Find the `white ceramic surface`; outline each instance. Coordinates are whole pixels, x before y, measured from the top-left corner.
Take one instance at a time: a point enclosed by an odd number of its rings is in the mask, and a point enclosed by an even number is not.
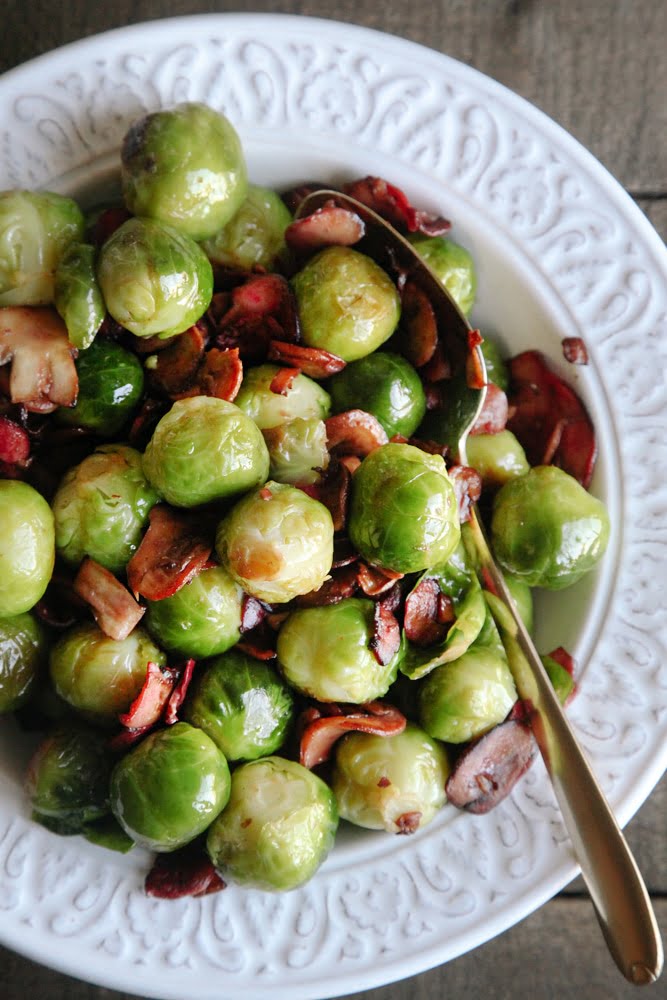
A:
[[[514,352],[535,345],[549,353],[586,399],[600,432],[600,461],[593,488],[608,504],[615,529],[610,550],[597,577],[540,604],[540,647],[545,650],[562,642],[574,652],[581,669],[581,691],[569,715],[621,823],[627,821],[655,785],[667,763],[667,388],[666,251],[647,221],[608,173],[566,133],[525,102],[469,68],[412,43],[347,25],[283,16],[212,15],[136,26],[92,38],[43,57],[0,78],[0,187],[52,188],[89,199],[113,182],[118,146],[128,124],[142,112],[189,98],[209,102],[229,115],[243,138],[253,180],[279,186],[314,177],[330,180],[377,172],[403,187],[419,205],[452,217],[455,236],[471,248],[478,262],[480,293],[475,319]],[[482,943],[528,914],[562,887],[576,870],[544,768],[536,764],[508,800],[485,818],[445,809],[433,824],[410,839],[346,830],[320,874],[301,890],[276,896],[231,889],[200,901],[157,902],[143,895],[146,854],[119,857],[76,839],[57,838],[29,820],[19,784],[29,744],[6,719],[0,726],[0,938],[7,946],[70,974],[128,992],[163,998],[325,998],[383,984],[442,963]],[[560,339],[583,335],[592,358],[589,367],[573,369],[561,359]]]

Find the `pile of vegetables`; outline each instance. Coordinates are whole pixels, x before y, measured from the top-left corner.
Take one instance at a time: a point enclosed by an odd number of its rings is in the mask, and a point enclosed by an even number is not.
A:
[[[610,528],[604,506],[587,491],[595,462],[595,434],[582,402],[535,351],[505,361],[491,340],[482,343],[489,381],[486,402],[468,441],[468,465],[460,465],[447,429],[450,365],[443,333],[427,297],[403,274],[360,251],[364,220],[335,201],[300,219],[291,214],[314,184],[280,194],[249,183],[240,140],[224,116],[198,103],[142,117],[126,134],[121,155],[122,200],[84,216],[73,200],[48,192],[8,191],[0,196],[0,711],[45,734],[30,763],[26,785],[34,819],[58,834],[78,834],[121,851],[138,844],[158,853],[146,890],[164,898],[217,891],[227,879],[269,890],[293,889],[314,875],[333,844],[339,820],[405,835],[425,826],[447,802],[482,813],[506,796],[535,755],[528,708],[520,703],[495,621],[488,581],[479,577],[467,535],[470,504],[480,500],[494,549],[527,627],[532,628],[531,587],[557,589],[576,583],[604,554]],[[414,208],[399,189],[370,176],[345,188],[407,235],[466,314],[473,307],[476,281],[471,256],[447,236],[449,223]],[[544,659],[563,701],[574,691],[571,659],[560,649]]]

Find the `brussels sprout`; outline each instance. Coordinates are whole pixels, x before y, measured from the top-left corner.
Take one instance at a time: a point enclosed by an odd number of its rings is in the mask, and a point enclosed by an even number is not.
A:
[[[0,714],[12,711],[22,706],[28,699],[33,691],[41,669],[48,659],[48,637],[40,621],[32,614],[26,612],[14,616],[0,619]]]
[[[481,345],[481,349],[485,364],[487,379],[495,384],[506,393],[509,390],[510,380],[509,370],[498,345],[494,339],[484,335]]]
[[[272,271],[287,251],[283,233],[293,218],[280,196],[270,189],[250,184],[244,202],[231,220],[219,232],[201,244],[207,255],[214,263],[249,270],[257,265]]]
[[[363,357],[374,351],[389,338],[396,328],[400,317],[400,299],[397,289],[387,274],[372,259],[348,247],[334,246],[318,252],[291,281],[296,297],[303,341],[309,346],[324,349],[349,362]]]
[[[123,569],[138,546],[151,509],[158,499],[158,495],[143,474],[140,453],[129,446],[109,444],[100,446],[96,451],[66,473],[53,499],[52,506],[55,519],[55,535],[57,552],[69,563],[76,565],[87,555],[114,573]]]
[[[208,663],[189,691],[184,712],[184,719],[207,733],[229,760],[251,760],[274,753],[284,742],[294,716],[294,701],[290,690],[269,663],[256,660],[237,649],[233,649]]]
[[[145,622],[148,629],[157,642],[170,652],[197,659],[219,654],[233,646],[240,638],[241,613],[243,595],[241,589],[224,569],[216,566],[205,570],[171,596],[158,601],[148,601]]]
[[[91,245],[77,242],[69,245],[58,262],[55,274],[54,301],[56,308],[66,325],[70,342],[79,349],[86,349],[91,345],[105,317],[105,303],[95,274],[95,248]]]
[[[491,540],[496,557],[503,567],[529,585],[556,590],[573,584],[594,566],[603,555],[608,543],[610,527],[608,514],[603,504],[589,493],[571,476],[556,466],[540,466],[530,470],[527,474],[506,483],[495,497],[491,526]]]
[[[490,646],[473,644],[464,654],[454,661],[437,667],[422,683],[420,694],[420,723],[433,738],[456,744],[474,739],[505,719],[518,697],[506,657]]]
[[[32,192],[16,190],[0,192],[0,306],[48,305],[54,300],[54,275],[59,261],[69,243],[82,240],[84,224],[83,215],[75,202],[68,198],[48,192]]]
[[[441,592],[452,600],[455,617],[443,640],[431,646],[423,647],[407,641],[405,657],[400,666],[401,671],[413,680],[423,677],[441,664],[454,660],[467,650],[476,639],[484,625],[487,609],[477,575],[467,565],[464,547],[461,543],[445,564],[426,571],[416,586],[425,578],[436,579]]]
[[[298,763],[277,757],[267,757],[240,765],[233,773],[229,803],[212,825],[207,836],[207,851],[214,865],[222,869],[239,883],[269,891],[284,891],[296,888],[310,879],[323,862],[333,845],[338,823],[335,799],[329,787],[316,775]]]
[[[125,136],[121,151],[121,176],[124,200],[133,214],[157,219],[170,224],[197,241],[212,237],[231,220],[245,199],[248,187],[246,166],[239,137],[227,117],[200,103],[191,102],[147,115],[134,123]]]
[[[419,234],[408,237],[410,242],[448,291],[463,313],[469,314],[474,304],[476,288],[476,277],[473,259],[470,253],[464,248],[450,239],[439,236],[430,237]]]
[[[275,427],[264,429],[263,434],[269,452],[270,466],[269,475],[277,483],[309,485],[320,481],[322,471],[326,470],[331,459],[327,447],[327,435],[326,426],[323,420],[301,418],[297,417]]]
[[[135,628],[125,640],[110,639],[94,623],[80,623],[64,633],[52,647],[50,657],[50,675],[57,694],[87,718],[101,725],[117,723],[119,714],[126,712],[141,689],[145,680],[149,660],[163,667],[167,661],[164,653],[158,649],[142,628]]]
[[[135,355],[112,340],[94,341],[88,349],[81,353],[76,361],[79,389],[76,404],[72,407],[60,407],[57,413],[60,422],[75,426],[80,426],[106,437],[118,433],[128,421],[142,396],[144,383],[143,367]]]
[[[234,496],[263,483],[268,476],[269,456],[263,437],[257,425],[232,403],[213,397],[197,396],[177,401],[159,422],[145,452],[143,466],[149,480],[168,502],[177,507],[189,507]]]
[[[117,322],[138,337],[157,335],[167,338],[185,331],[199,319],[209,306],[213,290],[213,277],[211,264],[202,249],[189,236],[161,223],[148,219],[132,218],[119,227],[103,245],[100,251],[98,265],[98,279],[108,311]]]
[[[272,392],[270,388],[271,383],[276,374],[281,370],[279,366],[271,364],[264,364],[250,369],[246,372],[240,389],[235,399],[235,404],[263,430],[275,427],[295,418],[312,419],[324,419],[329,416],[331,403],[329,395],[317,382],[302,374],[298,374],[285,394]]]
[[[362,598],[349,598],[332,605],[301,609],[291,613],[278,633],[277,654],[281,670],[289,683],[299,691],[321,702],[344,702],[361,704],[383,696],[396,678],[398,665],[403,654],[402,648],[387,664],[380,664],[369,646],[373,633],[374,606],[372,601]]]
[[[411,833],[428,824],[446,801],[445,786],[450,769],[446,750],[415,724],[409,722],[402,733],[386,737],[362,733],[350,733],[337,743],[331,784],[338,806],[340,817],[364,828],[384,830],[390,833]]]
[[[348,527],[349,537],[357,551],[371,563],[402,573],[417,572],[446,561],[459,542],[460,532],[457,500],[442,458],[409,445],[390,443],[371,452],[363,461],[353,478]]]
[[[489,434],[470,435],[466,442],[467,462],[481,475],[484,488],[500,486],[511,479],[526,474],[530,467],[523,448],[513,433],[506,429],[497,433]]]
[[[412,365],[400,355],[388,352],[376,352],[350,364],[342,371],[331,378],[328,385],[335,413],[359,407],[374,415],[379,421],[390,438],[397,434],[407,437],[412,436],[423,419],[426,409],[425,393],[420,379]]]
[[[269,481],[262,489],[256,490],[235,505],[218,527],[216,535],[216,550],[221,561],[246,592],[264,601],[285,603],[298,596],[319,588],[328,575],[333,559],[333,523],[328,508],[297,488]]]
[[[30,610],[43,596],[52,574],[55,560],[54,533],[54,518],[47,502],[33,487],[19,480],[0,480],[0,600],[0,617],[10,617]]]
[[[229,767],[223,754],[207,734],[183,721],[151,734],[117,763],[111,776],[110,797],[113,814],[126,832],[136,843],[157,852],[170,852],[190,842],[208,827],[228,801],[230,789]]]
[[[109,753],[107,735],[78,726],[71,728],[58,730],[41,743],[30,762],[26,778],[26,788],[33,810],[33,819],[59,834],[74,834],[82,832],[88,822],[95,820],[109,812],[109,783],[113,761]]]

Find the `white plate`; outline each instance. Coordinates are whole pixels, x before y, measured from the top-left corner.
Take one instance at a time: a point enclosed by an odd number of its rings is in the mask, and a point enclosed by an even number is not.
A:
[[[615,534],[599,575],[542,606],[541,649],[563,642],[574,652],[582,670],[581,692],[569,715],[621,823],[625,823],[648,795],[667,763],[667,620],[664,588],[667,577],[667,402],[667,301],[664,247],[638,209],[599,164],[568,135],[528,104],[477,72],[417,45],[348,25],[282,16],[213,15],[135,26],[80,42],[18,68],[0,80],[0,187],[47,188],[90,195],[113,176],[121,137],[130,121],[144,111],[186,99],[204,100],[223,110],[240,130],[254,180],[279,186],[293,181],[377,173],[404,187],[417,204],[455,219],[454,235],[471,248],[479,265],[478,324],[515,351],[537,345],[555,358],[584,395],[600,433],[600,461],[593,488],[609,505]],[[12,723],[5,721],[0,729],[0,940],[9,947],[68,973],[120,990],[163,998],[274,998],[278,989],[295,999],[331,997],[383,984],[449,960],[504,930],[555,894],[576,873],[569,846],[542,764],[533,767],[508,801],[484,818],[446,808],[432,825],[410,839],[344,831],[324,868],[308,886],[281,896],[231,889],[200,901],[157,902],[143,895],[144,853],[122,858],[76,839],[57,838],[29,820],[20,785],[23,760]],[[583,335],[592,358],[587,369],[567,367],[560,356],[560,338]]]

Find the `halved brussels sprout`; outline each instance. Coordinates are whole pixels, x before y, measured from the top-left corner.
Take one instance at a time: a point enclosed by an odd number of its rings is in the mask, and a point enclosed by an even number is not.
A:
[[[107,444],[99,447],[96,451],[66,473],[53,499],[52,506],[55,522],[56,547],[60,556],[75,566],[87,555],[113,572],[121,572],[138,546],[151,509],[160,497],[143,474],[141,454],[127,445]]]
[[[264,601],[285,603],[298,596],[319,588],[329,573],[333,558],[333,522],[328,509],[321,503],[295,487],[269,481],[236,504],[219,525],[216,535],[216,550],[222,563],[246,592]]]
[[[506,429],[497,433],[489,434],[470,435],[466,442],[466,451],[468,463],[481,475],[484,488],[491,488],[501,486],[509,480],[526,474],[530,467],[523,448],[513,433]]]
[[[273,378],[282,370],[279,366],[267,363],[251,368],[245,372],[241,387],[234,403],[263,430],[281,425],[296,418],[325,420],[329,415],[331,406],[330,396],[317,382],[302,374],[297,375],[285,394],[273,392],[270,388]]]
[[[280,667],[288,682],[299,691],[319,701],[361,704],[382,697],[396,678],[398,666],[403,652],[402,647],[387,664],[380,664],[369,646],[373,633],[374,606],[372,601],[364,598],[349,598],[332,605],[302,609],[292,612],[278,633],[277,652]]]
[[[57,694],[86,718],[102,726],[117,724],[119,714],[126,712],[141,689],[145,680],[149,660],[160,666],[166,665],[166,657],[142,628],[135,628],[125,640],[115,640],[107,637],[94,623],[80,623],[64,633],[52,647],[50,655],[50,676]]]
[[[120,325],[139,337],[161,336],[166,339],[185,331],[199,319],[209,306],[213,290],[213,277],[211,265],[203,250],[189,236],[159,222],[144,218],[131,218],[117,229],[101,248],[97,268],[98,279],[108,311]]]
[[[525,475],[507,482],[495,497],[491,525],[491,540],[496,557],[503,567],[529,585],[556,590],[573,584],[594,567],[606,550],[610,531],[609,516],[603,504],[584,489],[572,476],[555,466],[540,466],[532,469]]]
[[[109,340],[93,342],[76,360],[79,388],[76,404],[72,407],[60,407],[57,413],[60,422],[75,426],[80,426],[106,437],[116,434],[127,424],[142,396],[144,383],[143,368],[136,356],[119,344]]]
[[[152,733],[117,763],[111,777],[110,796],[113,813],[127,834],[138,844],[157,852],[170,852],[183,846],[205,831],[229,800],[230,776],[225,756],[204,732],[184,722],[179,722],[174,725]]]
[[[284,231],[293,219],[281,197],[270,189],[250,184],[244,201],[236,213],[225,226],[202,244],[207,256],[215,263],[249,270],[257,265],[273,271],[286,251]]]
[[[465,248],[446,237],[416,234],[409,237],[411,243],[448,291],[461,310],[467,315],[471,311],[475,301],[476,285],[476,274],[472,256]]]
[[[30,613],[26,612],[10,617],[0,618],[0,714],[16,710],[26,702],[35,688],[41,670],[48,660],[48,636],[39,619]]]
[[[317,253],[291,281],[296,296],[303,341],[309,346],[326,350],[349,362],[364,357],[379,348],[395,331],[400,317],[400,299],[397,289],[385,271],[370,258],[348,247],[332,246]]]
[[[0,617],[8,617],[20,614],[31,609],[42,598],[51,577],[55,561],[54,518],[47,502],[32,486],[20,480],[0,480],[0,607]]]
[[[109,783],[113,762],[106,735],[80,726],[66,729],[60,729],[42,741],[31,760],[26,777],[26,790],[33,809],[33,819],[59,834],[75,834],[83,832],[87,824],[109,812]]]
[[[396,353],[376,351],[366,357],[347,365],[345,369],[331,378],[328,383],[334,412],[339,413],[349,409],[360,408],[374,415],[379,421],[390,438],[397,434],[410,438],[421,423],[426,410],[426,400],[422,383],[416,371],[406,359]]]
[[[238,649],[233,649],[210,661],[196,678],[189,692],[184,711],[184,719],[207,733],[230,761],[251,760],[272,754],[279,749],[285,740],[294,715],[294,699],[289,689],[271,664],[254,659]]]
[[[296,888],[310,879],[323,862],[333,845],[338,823],[335,798],[328,786],[316,775],[296,762],[277,757],[268,757],[240,765],[233,773],[229,803],[211,826],[207,836],[207,850],[213,864],[241,884],[268,891],[285,891]]]
[[[353,478],[348,527],[349,537],[357,551],[371,563],[402,573],[417,572],[446,561],[459,542],[460,530],[456,497],[441,456],[428,454],[410,445],[390,443],[374,450],[363,461]]]
[[[237,133],[226,117],[202,103],[186,102],[169,109],[151,113],[136,121],[125,135],[121,151],[123,197],[132,214],[158,219],[175,227],[197,241],[214,236],[239,210],[247,194],[247,173],[242,147]]]
[[[243,595],[240,588],[224,568],[216,566],[205,570],[171,596],[161,600],[148,601],[145,622],[148,629],[159,644],[170,652],[197,659],[220,654],[235,644],[240,639],[241,612]]]
[[[54,193],[10,190],[0,192],[0,306],[48,305],[54,301],[54,278],[57,265],[69,243],[83,239],[84,217],[73,200]]]
[[[269,455],[262,435],[256,424],[234,404],[214,397],[198,396],[177,401],[159,422],[144,454],[143,466],[148,479],[167,501],[177,507],[191,507],[237,495],[265,482],[269,469]]]
[[[332,775],[332,788],[337,801],[340,817],[364,828],[384,830],[390,833],[411,833],[428,824],[446,802],[445,786],[450,770],[446,749],[414,723],[408,723],[402,733],[386,737],[362,733],[349,733],[337,744]]]
[[[65,323],[70,341],[77,349],[86,349],[91,345],[105,317],[105,304],[95,271],[95,262],[96,250],[92,245],[77,242],[69,245],[58,262],[55,275],[54,301],[57,310]]]
[[[308,485],[321,481],[322,472],[329,467],[330,457],[327,447],[327,433],[324,421],[316,419],[295,418],[263,431],[264,438],[268,448],[270,461],[270,478],[279,483]]]

